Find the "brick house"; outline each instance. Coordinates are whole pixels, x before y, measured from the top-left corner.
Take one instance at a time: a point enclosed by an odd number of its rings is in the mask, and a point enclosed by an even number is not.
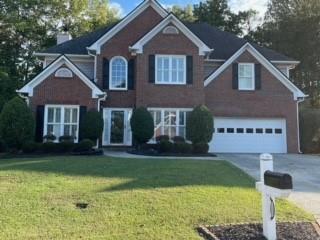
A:
[[[52,133],[58,137],[64,135],[73,135],[78,139],[82,139],[79,127],[83,114],[90,109],[97,109],[103,113],[104,129],[101,139],[102,146],[128,146],[132,144],[132,139],[129,120],[133,109],[140,106],[147,107],[153,116],[155,124],[155,135],[185,136],[186,118],[188,112],[198,105],[205,104],[211,110],[215,120],[215,132],[209,151],[222,152],[247,152],[298,153],[299,147],[298,104],[306,97],[289,79],[290,69],[294,69],[299,62],[272,50],[264,48],[204,23],[194,24],[182,23],[177,17],[166,11],[156,0],[145,0],[117,24],[99,30],[75,39],[70,39],[67,34],[58,36],[58,45],[36,54],[43,61],[44,69],[40,74],[18,91],[20,95],[27,99],[35,113],[37,121],[37,140],[41,141],[44,135]]]

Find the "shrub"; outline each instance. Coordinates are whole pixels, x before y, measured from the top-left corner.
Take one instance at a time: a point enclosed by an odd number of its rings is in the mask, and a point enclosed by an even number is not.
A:
[[[320,153],[320,109],[308,108],[305,107],[300,109],[300,115],[299,119],[300,123],[300,130],[301,150],[305,153]]]
[[[160,141],[159,146],[159,151],[163,153],[168,153],[173,152],[174,146],[174,144],[172,142],[168,141]]]
[[[73,136],[66,135],[59,137],[59,141],[60,143],[63,142],[69,142],[73,143],[75,139],[75,137]]]
[[[208,153],[209,149],[209,147],[208,143],[204,142],[201,142],[193,144],[193,152],[196,154],[204,154]]]
[[[174,137],[173,138],[173,142],[176,143],[185,143],[185,138],[180,136],[176,136]]]
[[[188,140],[192,141],[193,144],[198,143],[204,142],[207,143],[211,141],[213,133],[213,117],[211,113],[208,109],[208,108],[202,105],[195,108],[189,115],[187,121],[186,129],[187,137]]]
[[[183,142],[179,142],[174,144],[174,148],[175,152],[179,153],[188,154],[192,153],[193,151],[193,146],[191,144]]]
[[[7,150],[7,146],[5,142],[0,138],[0,153],[8,151]]]
[[[56,147],[56,152],[63,153],[67,153],[72,152],[75,147],[75,144],[71,141],[63,141],[59,143],[58,143]]]
[[[45,142],[52,142],[56,140],[57,139],[55,135],[51,134],[47,134],[49,135],[45,135],[43,138]]]
[[[76,152],[86,152],[92,150],[94,146],[95,145],[93,141],[89,139],[85,139],[83,140],[79,143],[75,145],[75,147],[73,151]]]
[[[156,137],[156,142],[159,143],[162,141],[169,141],[170,139],[168,135],[160,135]]]
[[[28,154],[30,153],[34,153],[38,151],[39,149],[39,144],[36,143],[32,141],[27,141],[29,142],[24,143],[22,147],[23,154],[24,153]]]
[[[50,142],[46,142],[42,144],[41,147],[42,152],[47,153],[55,153],[59,151],[56,149],[58,149],[57,145],[59,144],[51,142]]]
[[[103,130],[104,125],[103,118],[101,113],[95,110],[90,110],[85,114],[82,124],[81,122],[80,130],[81,134],[84,139],[89,139],[94,142],[95,142],[101,137]]]
[[[133,137],[136,142],[140,145],[144,143],[147,143],[152,137],[154,133],[154,122],[152,117],[150,113],[146,108],[140,107],[141,108],[136,108],[133,112],[132,116],[130,120],[131,128]]]
[[[25,142],[34,140],[35,128],[35,123],[33,115],[31,110],[23,100],[18,97],[16,97],[11,100],[5,104],[0,115],[0,135],[6,143],[9,148],[13,148],[20,149]]]

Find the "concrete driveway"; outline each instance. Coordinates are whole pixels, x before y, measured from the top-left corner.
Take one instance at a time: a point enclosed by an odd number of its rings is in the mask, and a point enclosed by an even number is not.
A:
[[[291,174],[293,178],[294,190],[289,199],[301,207],[315,215],[315,217],[320,221],[320,157],[311,155],[285,154],[274,154],[274,170],[280,172],[285,172]],[[259,155],[255,154],[218,154],[219,157],[232,163],[243,170],[256,179],[260,179],[260,170]]]

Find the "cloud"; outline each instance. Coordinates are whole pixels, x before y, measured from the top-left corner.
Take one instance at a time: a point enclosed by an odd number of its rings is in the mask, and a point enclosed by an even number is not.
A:
[[[110,4],[109,4],[111,8],[115,9],[117,12],[118,17],[123,17],[125,12],[125,11],[122,6],[118,3],[114,2],[110,2]]]
[[[256,10],[258,13],[259,17],[263,17],[267,9],[267,5],[268,1],[266,0],[231,0],[230,3],[231,10],[235,12],[243,11],[251,9]]]

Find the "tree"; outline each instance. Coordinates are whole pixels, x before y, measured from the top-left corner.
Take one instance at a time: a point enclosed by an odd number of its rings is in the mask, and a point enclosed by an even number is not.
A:
[[[168,8],[168,11],[170,11],[176,15],[181,21],[186,22],[194,22],[196,19],[193,12],[193,7],[192,5],[188,5],[185,7],[181,7],[177,5],[175,5],[170,8]]]
[[[57,0],[2,0],[0,3],[0,78],[2,89],[6,89],[6,94],[2,99],[7,102],[11,97],[15,96],[15,90],[34,77],[41,69],[41,62],[34,57],[33,53],[47,48],[56,44],[56,34],[66,28],[75,37],[109,24],[118,20],[117,10],[110,7],[108,0],[67,0],[63,1]],[[5,75],[6,80],[3,80]]]
[[[186,131],[187,139],[191,141],[192,141],[193,144],[203,143],[207,143],[211,141],[213,133],[213,128],[214,126],[212,113],[210,111],[206,106],[203,105],[195,107],[192,112],[189,115],[187,120]]]
[[[306,93],[310,95],[310,99],[311,105],[320,107],[320,57],[320,36],[319,32],[320,18],[320,1],[316,0],[303,0],[299,1],[293,0],[271,0],[269,4],[263,25],[256,30],[249,33],[247,38],[265,46],[283,53],[301,62],[295,70],[291,71],[292,81]]]
[[[194,9],[193,13],[195,18],[197,22],[205,22],[213,26],[220,28],[221,30],[231,32],[238,35],[242,35],[250,18],[257,13],[251,10],[247,11],[241,11],[237,13],[232,12],[229,7],[227,0],[207,0],[194,5]]]
[[[23,100],[18,97],[15,97],[4,105],[3,109],[0,115],[0,134],[1,138],[5,141],[9,148],[20,149],[25,142],[34,140],[35,127],[35,123],[33,115],[31,110]]]
[[[88,139],[89,139],[95,142],[99,138],[101,137],[103,130],[104,123],[103,120],[101,113],[95,110],[90,110],[85,114],[82,126],[81,127],[80,131],[82,131],[83,138]]]
[[[143,107],[139,107],[134,110],[131,118],[130,121],[132,133],[134,139],[139,145],[142,144],[147,143],[152,137],[154,133],[154,122],[152,117],[150,113],[147,109]]]

